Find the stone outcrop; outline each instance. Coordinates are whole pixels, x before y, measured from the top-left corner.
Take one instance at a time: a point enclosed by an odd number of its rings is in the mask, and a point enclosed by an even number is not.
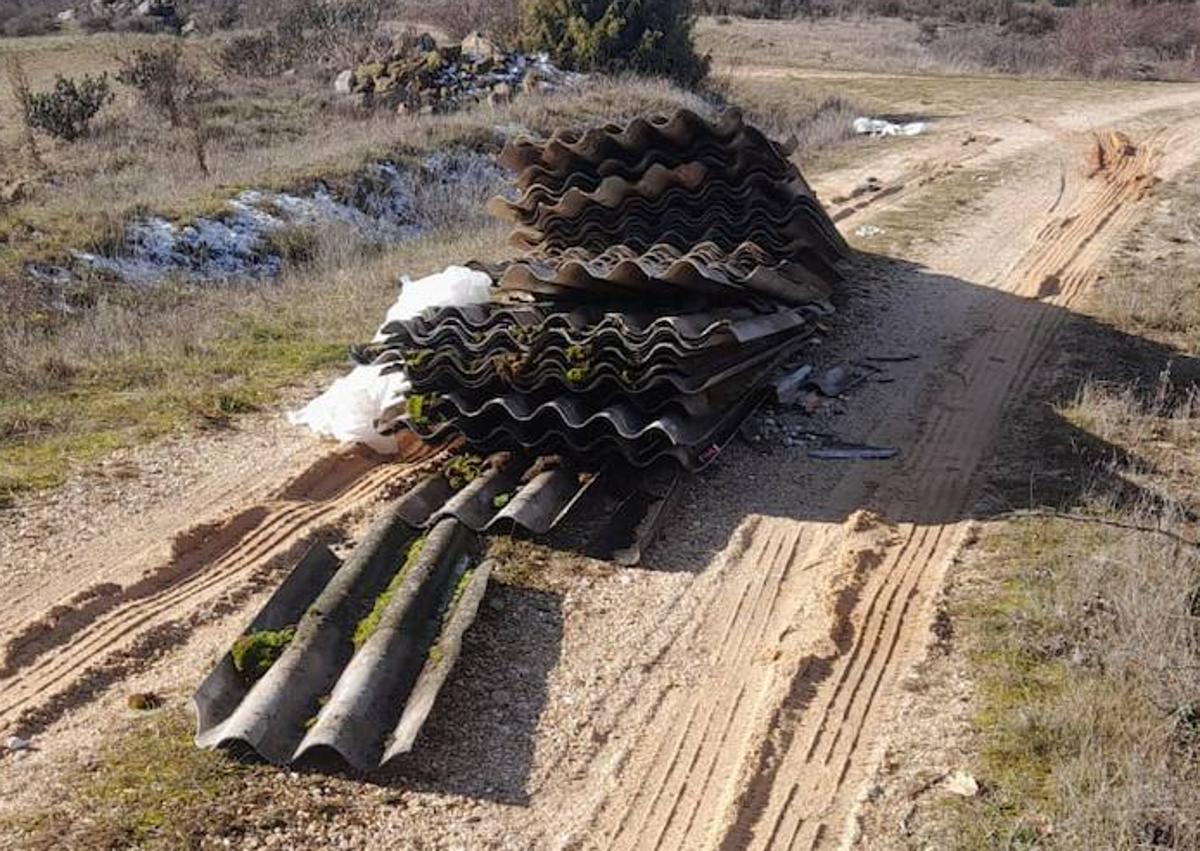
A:
[[[375,58],[338,74],[333,85],[338,93],[357,97],[364,106],[390,108],[402,112],[449,112],[467,105],[485,101],[494,105],[509,102],[516,94],[556,88],[576,77],[555,67],[545,56],[505,52],[493,41],[478,33],[471,33],[458,45],[439,46],[431,36],[423,34],[395,47],[388,55]]]

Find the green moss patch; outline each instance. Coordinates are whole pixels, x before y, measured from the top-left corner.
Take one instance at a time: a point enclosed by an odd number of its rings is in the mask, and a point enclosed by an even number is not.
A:
[[[370,612],[357,623],[353,636],[353,642],[356,650],[361,648],[377,630],[384,613],[424,549],[428,537],[423,535],[414,540],[409,546],[404,561],[384,591],[376,598]]]
[[[279,658],[294,638],[296,632],[295,627],[288,627],[278,630],[262,630],[247,634],[235,641],[231,649],[234,666],[242,676],[250,682],[255,682],[263,676]]]
[[[192,724],[186,712],[176,709],[142,717],[132,731],[115,737],[88,767],[69,772],[57,783],[46,809],[0,819],[0,834],[7,840],[4,846],[37,849],[71,848],[86,851],[120,848],[163,849],[197,848],[230,840],[236,847],[244,836],[268,829],[284,816],[270,799],[272,770],[239,763],[223,752],[198,749],[194,744]]]

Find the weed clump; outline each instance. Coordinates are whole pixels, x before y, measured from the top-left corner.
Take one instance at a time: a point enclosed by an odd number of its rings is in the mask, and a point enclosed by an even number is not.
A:
[[[156,694],[152,692],[139,692],[130,694],[127,699],[127,704],[130,709],[141,711],[148,711],[161,707],[163,702],[161,698]]]
[[[277,630],[262,630],[246,634],[234,642],[231,652],[235,669],[252,683],[260,679],[280,657],[295,636],[295,627],[287,627]]]
[[[443,613],[441,629],[443,630],[455,611],[474,574],[474,568],[468,568],[457,581]],[[429,661],[435,666],[440,665],[444,658],[444,651],[439,640],[431,646],[428,656]]]
[[[568,382],[572,385],[578,386],[586,382],[590,374],[590,366],[585,364],[572,367],[566,371],[565,376]]]
[[[426,407],[427,401],[427,397],[423,394],[409,394],[405,400],[405,408],[408,419],[415,425],[428,425],[429,419]]]
[[[355,649],[360,649],[375,632],[379,625],[383,614],[423,551],[427,538],[423,535],[414,540],[409,546],[404,560],[399,569],[386,588],[376,599],[370,612],[360,620],[356,626],[352,639]]]
[[[456,457],[449,462],[443,472],[453,490],[458,491],[465,487],[480,476],[483,472],[484,462],[480,456],[473,454],[465,454]]]

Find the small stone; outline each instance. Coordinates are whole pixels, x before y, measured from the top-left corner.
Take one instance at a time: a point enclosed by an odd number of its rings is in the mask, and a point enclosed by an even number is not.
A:
[[[28,750],[32,744],[31,740],[26,738],[22,738],[14,735],[7,738],[4,743],[6,750],[10,752],[16,752]]]
[[[466,36],[461,43],[461,51],[464,56],[480,60],[503,61],[504,54],[495,43],[478,32],[473,32]]]
[[[963,797],[974,797],[979,794],[979,784],[973,776],[960,770],[950,775],[945,782],[944,787],[949,793]]]

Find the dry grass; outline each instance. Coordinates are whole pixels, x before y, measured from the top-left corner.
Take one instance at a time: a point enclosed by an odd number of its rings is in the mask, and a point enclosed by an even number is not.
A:
[[[53,791],[54,808],[0,821],[6,847],[33,849],[106,849],[129,848],[162,849],[196,848],[237,842],[247,835],[263,833],[297,814],[283,811],[273,800],[274,772],[238,763],[222,753],[200,750],[193,744],[190,720],[181,709],[166,709],[138,722],[129,732],[112,740],[89,770],[72,774],[65,786]],[[313,815],[318,817],[336,802],[316,802]]]
[[[411,117],[357,109],[336,95],[325,79],[299,74],[264,81],[221,79],[205,111],[208,175],[195,166],[191,132],[170,129],[163,120],[147,111],[127,88],[119,87],[118,101],[100,113],[91,136],[69,146],[50,146],[43,140],[52,172],[27,201],[0,211],[0,225],[11,237],[0,245],[0,277],[16,277],[24,261],[61,259],[69,249],[98,244],[122,221],[147,209],[181,219],[216,210],[239,187],[291,187],[352,174],[371,162],[408,157],[455,146],[497,151],[504,138],[498,128],[520,127],[544,133],[561,124],[627,117],[640,112],[683,105],[704,108],[699,99],[661,82],[634,80],[600,81],[583,91],[521,98],[502,108],[484,107],[453,115]],[[48,56],[49,46],[24,57],[35,91],[51,59],[73,68],[79,45],[68,41]],[[10,171],[19,163],[16,135],[6,141]],[[213,80],[216,72],[195,56]],[[111,41],[126,51],[130,42]],[[24,177],[35,172],[26,165]]]
[[[33,321],[7,323],[0,331],[0,501],[30,488],[56,485],[73,468],[117,448],[183,428],[227,426],[236,414],[271,404],[283,390],[346,360],[347,344],[370,337],[396,294],[400,275],[420,276],[469,258],[494,256],[504,248],[499,230],[485,228],[457,238],[438,236],[389,251],[374,249],[334,232],[319,240],[313,261],[268,284],[208,286],[178,282],[140,293],[116,288],[70,321],[45,332]]]
[[[1097,517],[1161,531],[1138,532],[1065,520],[1031,520],[1010,524],[984,537],[985,568],[990,580],[976,604],[956,614],[964,628],[979,690],[980,776],[986,794],[961,805],[952,832],[964,847],[1107,848],[1195,848],[1200,841],[1200,687],[1194,674],[1200,664],[1195,598],[1200,582],[1200,551],[1171,537],[1195,532],[1175,514],[1145,505],[1113,512],[1094,506]]]
[[[705,17],[696,26],[698,48],[711,54],[718,67],[744,64],[821,69],[861,70],[884,73],[955,75],[960,74],[1008,74],[1075,77],[1183,79],[1196,77],[1195,35],[1200,29],[1200,14],[1191,3],[1166,3],[1147,6],[1113,3],[1102,8],[1089,6],[1046,14],[1016,14],[1006,21],[996,17],[1005,4],[989,4],[992,15],[979,18],[948,16],[933,8],[901,17],[895,12],[867,9],[812,19],[775,20]],[[1010,10],[1035,4],[1009,4]]]
[[[697,23],[695,32],[699,51],[710,53],[718,67],[767,65],[786,67],[917,73],[955,73],[966,69],[955,66],[932,54],[919,42],[920,28],[917,23],[893,18],[835,18],[780,20],[726,18],[727,23],[720,23],[718,18],[704,16]]]

